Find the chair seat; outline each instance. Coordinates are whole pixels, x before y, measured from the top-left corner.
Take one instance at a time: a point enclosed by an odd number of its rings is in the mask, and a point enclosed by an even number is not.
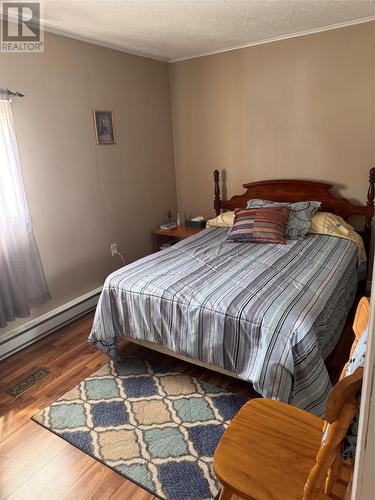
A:
[[[280,500],[301,499],[305,482],[311,469],[314,464],[321,441],[323,425],[323,420],[309,413],[281,402],[267,399],[253,399],[244,405],[234,418],[219,443],[214,456],[214,467],[215,473],[221,483],[237,494],[245,498],[266,500],[271,499]]]

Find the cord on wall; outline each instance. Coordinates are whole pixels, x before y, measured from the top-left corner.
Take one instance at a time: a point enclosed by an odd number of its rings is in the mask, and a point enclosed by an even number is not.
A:
[[[121,253],[116,250],[116,251],[113,252],[113,255],[116,255],[120,257],[122,261],[124,267],[126,265],[125,261]]]
[[[117,243],[112,243],[110,246],[111,254],[113,258],[116,255],[120,257],[124,266],[126,265],[125,262],[125,261],[122,255],[117,249]]]

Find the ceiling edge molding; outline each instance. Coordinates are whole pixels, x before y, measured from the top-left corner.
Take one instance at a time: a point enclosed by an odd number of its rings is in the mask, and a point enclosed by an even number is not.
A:
[[[132,50],[123,48],[115,44],[112,44],[99,41],[94,38],[77,35],[66,31],[53,28],[44,23],[45,21],[40,21],[44,31],[53,34],[64,37],[98,46],[105,48],[122,52],[131,55],[148,59],[150,59],[162,62],[170,62],[169,59],[146,54],[142,52]],[[18,17],[11,15],[8,18],[10,22],[18,23]],[[2,10],[0,7],[0,14],[2,14]]]
[[[117,45],[99,41],[94,38],[86,37],[50,27],[42,22],[44,31],[53,34],[61,36],[83,42],[114,50],[122,52],[131,55],[154,60],[161,62],[171,62],[171,60],[166,58],[159,57],[138,51],[133,50],[121,47]]]
[[[120,47],[116,44],[112,44],[99,41],[94,38],[77,35],[72,33],[50,27],[42,21],[44,31],[61,36],[83,42],[114,50],[135,56],[153,60],[172,64],[177,62],[223,53],[250,47],[308,35],[328,31],[352,26],[375,21],[375,15],[368,17],[346,22],[294,33],[271,38],[249,43],[234,46],[217,50],[217,49],[206,51],[192,55],[180,58],[164,58],[133,50]],[[14,21],[11,17],[9,21]]]
[[[261,45],[293,38],[300,37],[312,34],[338,29],[375,21],[375,16],[369,17],[322,27],[303,31],[271,38],[249,43],[238,45],[223,49],[206,51],[193,55],[180,58],[167,59],[168,63],[173,63],[212,55],[224,53],[237,50],[254,46]]]

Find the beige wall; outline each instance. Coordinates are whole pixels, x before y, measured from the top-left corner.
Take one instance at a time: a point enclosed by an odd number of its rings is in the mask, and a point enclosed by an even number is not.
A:
[[[226,170],[228,196],[242,191],[241,184],[253,180],[288,177],[327,180],[339,185],[341,194],[364,203],[367,189],[368,170],[374,159],[374,22],[360,25],[180,62],[170,65],[46,33],[45,54],[0,54],[0,84],[23,91],[27,97],[15,101],[13,106],[25,185],[36,236],[53,299],[43,307],[32,311],[34,317],[99,286],[107,274],[120,265],[120,261],[110,256],[109,244],[116,241],[129,262],[151,251],[150,228],[159,224],[168,208],[176,209],[174,159],[176,164],[178,203],[181,215],[211,215],[213,211],[213,169]],[[114,110],[117,141],[115,146],[99,146],[95,144],[91,111],[96,108]],[[2,334],[30,318],[10,323]],[[173,111],[174,157],[172,140],[171,103]]]
[[[176,200],[168,68],[167,64],[46,33],[45,54],[0,54],[0,84],[24,92],[27,97],[14,101],[13,108],[25,187],[37,241],[53,300],[33,313],[34,317],[101,285],[107,274],[120,265],[120,261],[110,256],[110,244],[115,241],[128,262],[151,252],[150,229],[164,220],[166,209],[176,209]],[[114,110],[117,144],[101,146],[95,144],[92,109]],[[10,323],[2,333],[20,324],[23,320]]]
[[[176,174],[179,211],[194,215],[209,215],[213,213],[213,187],[212,174],[214,169],[226,169],[228,195],[241,193],[244,182],[273,178],[299,178],[329,181],[339,185],[342,195],[363,203],[366,199],[369,168],[374,162],[374,22],[359,25],[175,63],[171,68],[172,109],[174,129]]]

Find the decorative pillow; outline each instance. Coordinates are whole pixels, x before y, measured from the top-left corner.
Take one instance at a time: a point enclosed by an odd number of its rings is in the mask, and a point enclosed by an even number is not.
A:
[[[227,241],[236,242],[276,243],[285,244],[284,233],[290,210],[289,206],[280,206],[255,209],[236,210],[234,223],[227,237]]]
[[[305,201],[293,203],[283,202],[276,202],[268,200],[256,199],[252,199],[247,202],[247,208],[258,208],[289,205],[290,209],[289,218],[286,225],[284,238],[291,240],[301,240],[306,236],[309,230],[311,218],[321,206],[321,202],[315,201]]]
[[[338,215],[327,212],[318,212],[312,217],[309,232],[315,234],[321,234],[339,237],[351,240],[357,245],[358,251],[358,266],[367,261],[367,257],[363,241],[360,235],[355,231],[353,227]]]
[[[357,368],[365,366],[365,359],[367,350],[368,340],[368,334],[369,326],[367,325],[359,339],[357,344],[351,357],[348,364],[345,376],[348,376],[354,373]]]
[[[235,215],[235,211],[227,211],[229,212],[224,212],[216,217],[207,221],[206,227],[232,227],[234,222]]]
[[[369,327],[368,324],[361,336],[348,364],[345,377],[351,375],[360,365],[364,368],[368,342],[368,331]],[[359,413],[357,413],[352,424],[349,428],[347,434],[344,439],[344,445],[342,455],[344,461],[354,461],[356,450],[357,439],[358,433]],[[360,395],[357,402],[360,407]]]
[[[367,349],[368,339],[368,325],[367,325],[360,338],[346,366],[347,366],[345,377],[352,375],[358,367],[364,367]],[[359,413],[357,413],[344,439],[344,444],[342,452],[343,460],[348,461],[354,460],[356,449],[358,430]],[[322,444],[324,444],[327,440],[330,429],[330,424],[327,423],[322,438]],[[359,407],[360,405],[360,401],[358,401]]]

